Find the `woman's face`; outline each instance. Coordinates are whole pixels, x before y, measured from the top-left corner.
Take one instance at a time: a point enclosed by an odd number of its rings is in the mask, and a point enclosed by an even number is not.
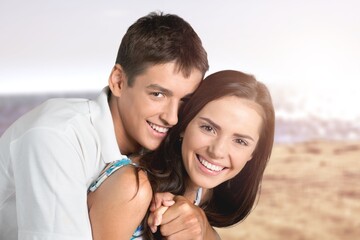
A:
[[[191,187],[202,187],[206,189],[214,187],[232,178],[237,175],[251,158],[258,141],[262,122],[259,112],[262,111],[260,106],[252,101],[233,96],[228,96],[208,103],[194,118],[189,124],[183,133],[182,152],[184,165],[189,175]]]

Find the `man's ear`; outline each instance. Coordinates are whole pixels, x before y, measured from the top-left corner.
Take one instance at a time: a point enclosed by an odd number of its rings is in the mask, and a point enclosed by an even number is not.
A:
[[[108,81],[110,90],[114,96],[119,97],[126,84],[127,79],[126,76],[125,72],[124,72],[122,67],[120,64],[116,64],[113,68]]]

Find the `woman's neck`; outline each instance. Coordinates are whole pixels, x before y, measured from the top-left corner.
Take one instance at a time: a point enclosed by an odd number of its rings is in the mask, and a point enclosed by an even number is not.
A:
[[[199,189],[201,187],[193,183],[192,181],[188,180],[186,182],[186,189],[184,195],[188,200],[195,203],[197,199],[197,197],[201,199],[201,200],[199,203],[199,204],[204,202],[207,201],[209,194],[209,189],[202,188],[202,189],[200,192]],[[199,194],[201,194],[200,196],[196,196]]]

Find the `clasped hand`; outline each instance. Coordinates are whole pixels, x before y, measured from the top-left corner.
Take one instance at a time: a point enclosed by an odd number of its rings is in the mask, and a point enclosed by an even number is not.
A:
[[[204,211],[182,196],[175,196],[170,193],[156,193],[150,208],[150,214],[148,220],[148,224],[152,232],[157,232],[158,226],[163,237],[169,240],[182,240],[186,239],[193,240],[203,240],[205,235],[206,229],[208,223]]]

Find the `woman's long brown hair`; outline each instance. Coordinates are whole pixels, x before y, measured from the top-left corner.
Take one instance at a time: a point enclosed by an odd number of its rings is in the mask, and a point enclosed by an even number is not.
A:
[[[181,155],[181,142],[179,141],[180,133],[184,132],[187,126],[190,122],[200,111],[207,103],[226,96],[234,96],[253,101],[260,105],[262,109],[262,124],[259,141],[253,153],[252,160],[247,162],[244,168],[233,178],[214,188],[211,199],[206,204],[201,206],[205,212],[210,224],[215,227],[224,227],[233,225],[241,221],[250,213],[254,206],[261,187],[261,183],[264,171],[271,154],[274,139],[275,117],[274,110],[270,94],[266,86],[257,80],[253,76],[238,71],[228,70],[224,70],[213,74],[204,79],[193,95],[183,106],[179,113],[179,123],[171,129],[167,136],[157,150],[148,153],[143,156],[140,161],[140,165],[149,170],[148,176],[154,192],[170,192],[176,195],[183,195],[186,187],[185,182],[188,176],[184,168]]]

